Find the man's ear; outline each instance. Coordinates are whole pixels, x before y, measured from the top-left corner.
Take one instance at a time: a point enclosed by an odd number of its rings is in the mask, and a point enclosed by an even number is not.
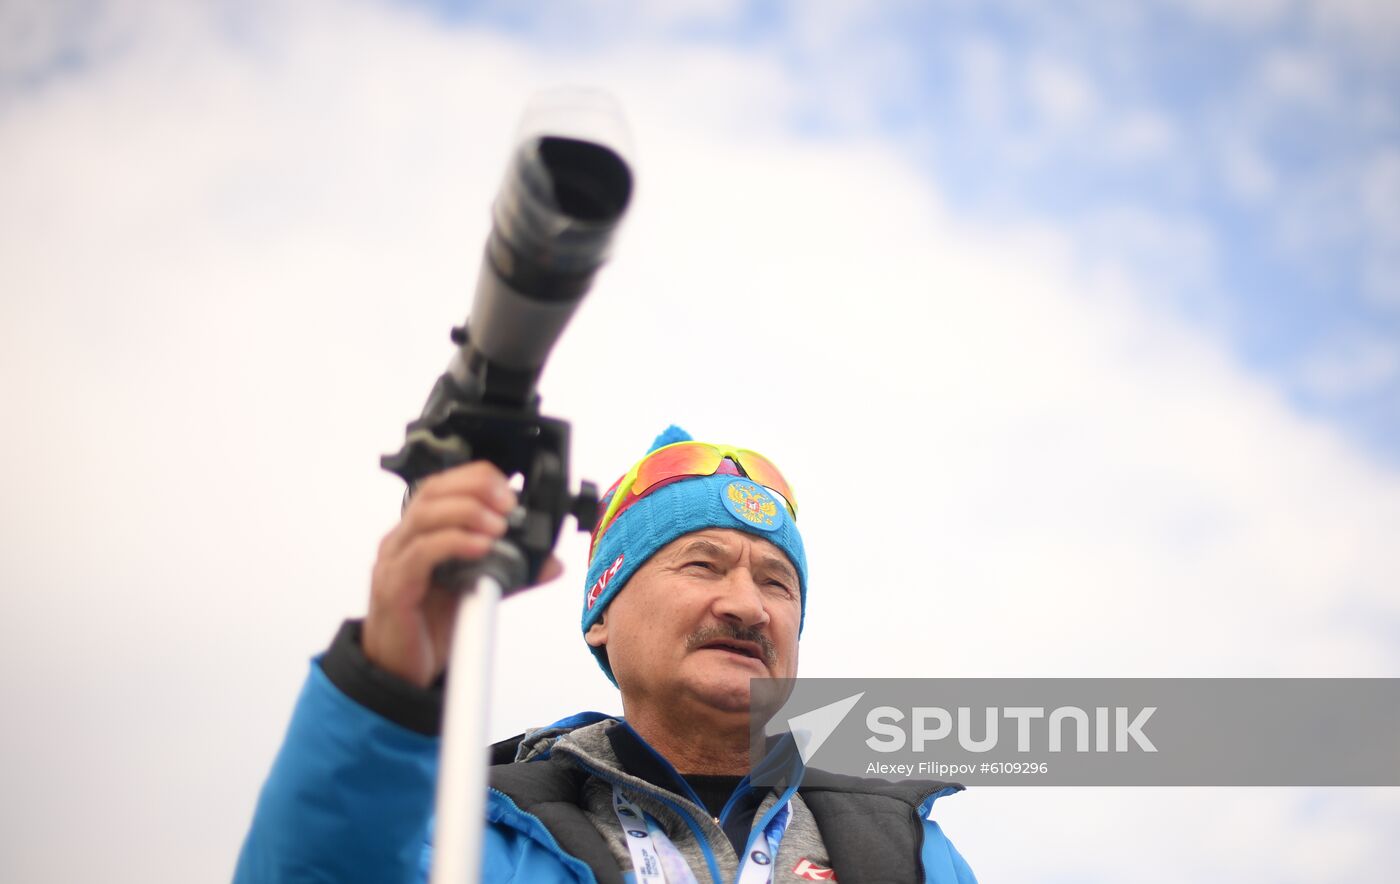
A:
[[[596,622],[591,625],[585,635],[586,642],[593,648],[601,648],[606,646],[607,638],[606,611],[604,611],[600,618]]]

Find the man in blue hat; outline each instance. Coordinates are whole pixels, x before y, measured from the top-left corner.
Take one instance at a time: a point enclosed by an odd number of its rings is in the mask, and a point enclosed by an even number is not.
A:
[[[768,459],[749,450],[698,443],[673,426],[604,496],[590,551],[581,625],[589,649],[622,695],[622,717],[583,712],[494,747],[483,861],[483,881],[749,882],[816,880],[974,881],[971,871],[928,813],[934,800],[961,787],[944,784],[827,780],[819,787],[763,788],[749,783],[749,682],[754,677],[795,677],[807,592],[807,568],[791,487]],[[430,584],[432,569],[443,560],[480,558],[502,534],[516,499],[503,474],[479,462],[425,480],[378,551],[367,618],[348,622],[312,669],[239,860],[236,882],[423,880],[431,861],[430,835],[443,676],[457,599]],[[560,572],[552,561],[542,579]]]

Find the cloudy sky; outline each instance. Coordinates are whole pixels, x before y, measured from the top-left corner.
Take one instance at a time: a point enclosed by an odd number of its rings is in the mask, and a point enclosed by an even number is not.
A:
[[[450,356],[447,329],[464,318],[515,124],[531,93],[560,83],[602,86],[618,97],[631,123],[639,191],[615,257],[554,354],[542,386],[548,410],[575,422],[575,474],[609,484],[668,422],[769,453],[796,484],[813,572],[802,674],[834,676],[1400,676],[1400,180],[1400,5],[1372,0],[1108,3],[628,3],[208,2],[2,2],[0,6],[0,471],[3,476],[0,641],[3,880],[186,882],[227,877],[310,656],[364,603],[375,542],[394,522],[401,488],[378,468]],[[939,802],[944,827],[985,881],[1383,881],[1398,864],[1399,789],[986,789]],[[571,534],[560,543],[568,576],[503,607],[493,732],[502,737],[583,708],[620,708],[576,633],[585,543]]]

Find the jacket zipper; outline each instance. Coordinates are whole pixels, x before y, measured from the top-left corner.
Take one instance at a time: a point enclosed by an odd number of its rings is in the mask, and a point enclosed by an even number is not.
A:
[[[723,827],[723,821],[732,809],[740,794],[747,792],[751,787],[749,777],[746,775],[739,783],[722,809],[719,816],[714,818],[717,826]]]
[[[925,838],[924,822],[927,814],[931,813],[932,803],[945,794],[951,794],[961,790],[945,785],[939,789],[932,791],[922,796],[912,812],[916,835],[915,839],[917,847],[915,854],[915,863],[918,874],[917,880],[922,882],[927,880],[927,871],[923,862],[923,849]]]

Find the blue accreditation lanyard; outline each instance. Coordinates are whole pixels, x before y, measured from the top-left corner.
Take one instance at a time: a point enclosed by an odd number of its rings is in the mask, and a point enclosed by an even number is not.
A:
[[[613,787],[613,807],[624,832],[633,863],[633,869],[638,884],[697,884],[694,873],[660,826],[627,797],[618,785]],[[768,884],[772,881],[775,858],[791,817],[790,801],[784,803],[765,828],[764,834],[767,850],[757,846],[742,858],[737,884]]]

